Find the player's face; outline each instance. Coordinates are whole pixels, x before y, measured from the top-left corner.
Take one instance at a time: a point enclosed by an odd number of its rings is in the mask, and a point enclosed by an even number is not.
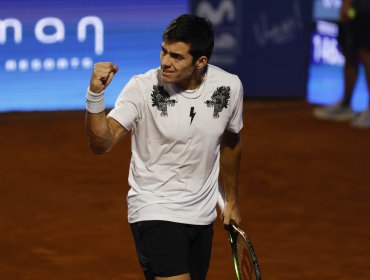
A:
[[[161,72],[162,80],[166,83],[173,83],[180,87],[184,89],[192,89],[191,87],[195,84],[196,74],[197,73],[196,69],[199,68],[199,64],[197,60],[194,64],[192,55],[189,53],[190,45],[182,42],[177,42],[171,43],[167,42],[163,42],[160,56],[161,68]]]

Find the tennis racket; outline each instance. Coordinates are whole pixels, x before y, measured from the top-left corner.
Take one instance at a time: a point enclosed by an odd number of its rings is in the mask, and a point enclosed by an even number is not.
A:
[[[236,224],[232,222],[229,225],[228,230],[229,240],[231,247],[233,259],[237,280],[260,280],[262,279],[259,265],[256,253],[253,247],[252,243],[246,233]],[[224,208],[224,200],[222,195],[220,192],[218,202],[221,212]]]

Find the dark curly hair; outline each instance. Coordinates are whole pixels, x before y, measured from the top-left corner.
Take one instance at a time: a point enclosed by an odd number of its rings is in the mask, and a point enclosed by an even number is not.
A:
[[[209,60],[212,54],[213,49],[214,45],[214,34],[212,24],[207,20],[201,17],[189,14],[184,14],[175,18],[168,26],[163,33],[162,38],[164,42],[183,42],[189,44],[190,48],[189,52],[193,57],[193,62],[197,60],[200,56],[206,56]]]

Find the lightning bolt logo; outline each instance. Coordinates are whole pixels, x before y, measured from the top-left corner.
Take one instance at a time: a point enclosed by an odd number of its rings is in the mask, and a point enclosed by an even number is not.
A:
[[[194,112],[194,107],[191,107],[190,112],[189,118],[190,116],[191,118],[190,125],[191,125],[194,118],[196,114],[196,112]]]

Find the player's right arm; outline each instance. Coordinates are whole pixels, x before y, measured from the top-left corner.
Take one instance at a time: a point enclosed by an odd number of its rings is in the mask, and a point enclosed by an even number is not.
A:
[[[86,125],[89,147],[94,153],[99,154],[110,151],[114,146],[128,131],[119,123],[114,119],[106,116],[105,111],[91,113],[87,109],[86,114]],[[99,62],[94,65],[94,69],[90,81],[89,91],[94,94],[101,94],[110,83],[118,69],[118,67],[112,63],[108,62]]]

